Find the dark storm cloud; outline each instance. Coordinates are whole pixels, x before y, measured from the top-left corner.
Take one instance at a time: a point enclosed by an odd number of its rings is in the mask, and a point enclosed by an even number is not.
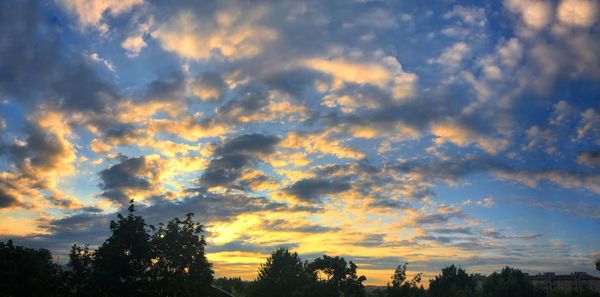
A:
[[[216,157],[210,161],[209,165],[200,178],[200,185],[208,187],[231,185],[242,175],[244,169],[248,167],[260,157],[268,155],[274,152],[275,146],[281,141],[278,137],[259,134],[250,134],[236,137],[227,141],[215,150]]]
[[[35,104],[41,102],[58,106],[70,110],[100,110],[117,100],[119,96],[110,83],[101,79],[78,52],[68,52],[68,48],[63,46],[59,31],[59,25],[41,14],[42,4],[37,1],[9,1],[0,2],[0,56],[6,57],[0,60],[0,96],[12,98],[30,104]]]
[[[284,190],[289,194],[292,195],[301,200],[308,202],[315,202],[324,196],[331,194],[337,194],[348,190],[352,187],[347,181],[341,180],[331,180],[316,178],[311,178],[298,181]]]

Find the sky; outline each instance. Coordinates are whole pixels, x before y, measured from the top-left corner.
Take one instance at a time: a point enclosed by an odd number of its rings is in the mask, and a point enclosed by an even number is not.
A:
[[[287,247],[308,260],[325,254],[342,256],[357,263],[368,284],[386,284],[397,265],[408,262],[409,275],[423,271],[425,280],[452,263],[472,273],[490,273],[510,264],[529,273],[583,271],[596,274],[593,263],[600,255],[600,2],[596,0],[414,1],[343,0],[245,1],[58,0],[38,1],[0,0],[0,240],[13,239],[16,244],[48,248],[63,260],[72,244],[98,246],[109,234],[108,223],[134,199],[139,213],[151,225],[193,212],[206,229],[207,253],[217,275],[254,279],[259,264],[277,247]]]

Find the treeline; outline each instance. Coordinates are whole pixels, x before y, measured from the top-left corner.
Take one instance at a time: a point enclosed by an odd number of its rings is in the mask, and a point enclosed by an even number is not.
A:
[[[303,261],[297,253],[281,248],[275,250],[259,268],[257,278],[251,282],[245,282],[238,278],[226,278],[214,279],[212,268],[206,257],[202,225],[194,221],[193,214],[187,214],[184,219],[175,218],[166,224],[148,225],[141,216],[135,215],[133,200],[127,216],[118,215],[117,220],[110,223],[111,236],[95,251],[86,246],[73,245],[66,268],[53,263],[50,251],[43,249],[33,249],[14,245],[10,240],[6,243],[0,242],[0,296],[13,297],[33,296],[38,297],[118,297],[123,296],[216,297],[227,296],[223,291],[231,293],[237,297],[509,297],[546,297],[546,293],[533,285],[522,271],[508,267],[487,277],[479,287],[474,277],[461,268],[452,265],[443,269],[441,274],[430,280],[428,290],[423,287],[420,273],[408,280],[406,273],[407,263],[398,266],[392,275],[387,286],[367,292],[364,285],[366,277],[357,275],[357,265],[341,257],[324,255],[312,261]],[[549,296],[556,297],[584,296],[599,297],[598,293],[586,292],[582,293],[553,291]]]
[[[70,251],[68,264],[64,268],[52,262],[52,257],[49,251],[44,249],[32,249],[14,245],[10,240],[6,243],[0,243],[0,296],[13,297],[52,297],[57,296],[76,297],[163,296],[212,296],[211,287],[213,280],[212,266],[206,259],[202,225],[195,222],[191,213],[183,219],[175,218],[167,223],[156,226],[147,225],[142,217],[134,214],[133,200],[127,216],[118,215],[117,220],[110,223],[111,236],[96,250],[74,245]]]
[[[286,249],[281,248],[276,250],[259,269],[259,277],[253,282],[244,282],[238,278],[224,278],[215,280],[215,284],[238,297],[283,297],[287,296],[310,297],[326,296],[343,297],[355,296],[366,297],[548,297],[600,297],[600,294],[589,291],[579,292],[566,292],[559,290],[555,290],[549,293],[533,285],[526,274],[517,269],[507,267],[486,277],[479,285],[477,281],[478,276],[468,274],[464,269],[452,265],[442,269],[441,273],[429,281],[429,288],[425,289],[422,283],[422,274],[418,273],[410,279],[407,276],[407,263],[398,266],[390,278],[390,282],[386,287],[380,288],[367,292],[362,283],[367,279],[363,276],[356,277],[356,266],[351,261],[347,267],[343,258],[324,256],[316,259],[312,262],[303,262],[296,253],[291,253]]]

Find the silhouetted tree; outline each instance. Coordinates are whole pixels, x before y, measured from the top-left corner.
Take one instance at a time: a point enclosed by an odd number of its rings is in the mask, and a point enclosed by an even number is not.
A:
[[[596,260],[596,264],[595,262],[596,268],[599,272],[600,270],[600,259]]]
[[[347,263],[344,258],[338,256],[334,257],[324,255],[318,258],[308,265],[311,272],[321,278],[316,283],[311,286],[311,296],[339,296],[341,292],[345,297],[352,296],[364,296],[364,286],[362,283],[366,280],[366,276],[357,276],[357,266],[351,261]]]
[[[344,293],[343,297],[360,297],[365,296],[364,287],[363,282],[367,279],[364,275],[358,276],[357,273],[357,265],[350,261],[349,262],[349,267],[347,271],[347,275],[345,279],[342,283],[342,292]]]
[[[229,277],[221,277],[223,278],[218,278],[214,280],[213,285],[225,291],[235,295],[243,295],[247,288],[247,282],[242,281],[241,278],[237,277],[227,278]]]
[[[151,260],[151,254],[150,237],[147,230],[147,225],[142,217],[134,215],[135,209],[132,201],[128,209],[129,213],[126,218],[119,214],[117,222],[111,220],[110,225],[111,235],[97,250],[93,267],[92,278],[93,291],[101,296],[140,296],[147,294],[148,288],[147,271],[150,266]]]
[[[542,289],[535,287],[524,273],[517,269],[506,267],[499,273],[495,272],[486,278],[487,279],[483,282],[482,295],[485,297],[529,297],[546,296]]]
[[[62,282],[58,265],[52,263],[52,257],[50,252],[45,249],[33,249],[20,246],[15,246],[11,240],[6,243],[0,242],[0,295],[8,297],[35,296],[43,297],[58,296],[63,296],[62,287]]]
[[[315,281],[315,277],[307,268],[307,264],[301,260],[297,253],[290,253],[288,249],[283,248],[279,248],[272,253],[265,263],[260,265],[257,278],[252,284],[249,294],[254,297],[281,297],[306,296],[306,291],[310,283]]]
[[[434,279],[430,280],[429,293],[431,297],[460,297],[475,296],[476,288],[476,284],[466,272],[461,268],[460,269],[453,265],[442,269],[442,274],[435,277]]]
[[[166,226],[161,223],[152,236],[150,242],[152,250],[152,264],[149,272],[153,279],[153,291],[159,296],[206,296],[213,279],[212,265],[208,261],[205,254],[206,243],[202,234],[203,226],[193,221],[193,214],[189,212],[184,220],[176,218],[168,222]]]
[[[406,275],[407,267],[408,263],[404,263],[403,265],[399,265],[394,272],[392,279],[392,284],[390,287],[388,283],[388,288],[387,292],[389,297],[400,297],[425,296],[426,292],[422,285],[419,287],[421,280],[422,275],[423,274],[419,273],[414,276],[412,280],[408,281]]]
[[[73,245],[69,257],[69,262],[67,265],[71,269],[64,273],[66,279],[66,283],[69,289],[69,293],[74,296],[91,296],[91,292],[89,287],[90,277],[92,272],[92,268],[95,252],[89,249],[88,245],[84,245],[84,249],[77,245]]]

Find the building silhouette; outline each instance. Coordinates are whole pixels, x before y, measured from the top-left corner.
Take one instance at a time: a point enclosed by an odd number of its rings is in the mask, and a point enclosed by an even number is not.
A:
[[[600,278],[588,274],[584,272],[575,272],[568,275],[558,275],[552,272],[546,272],[546,273],[535,275],[529,275],[529,278],[534,285],[543,289],[547,292],[549,292],[555,289],[559,289],[567,292],[572,291],[580,292],[588,290],[595,292],[600,292]]]

